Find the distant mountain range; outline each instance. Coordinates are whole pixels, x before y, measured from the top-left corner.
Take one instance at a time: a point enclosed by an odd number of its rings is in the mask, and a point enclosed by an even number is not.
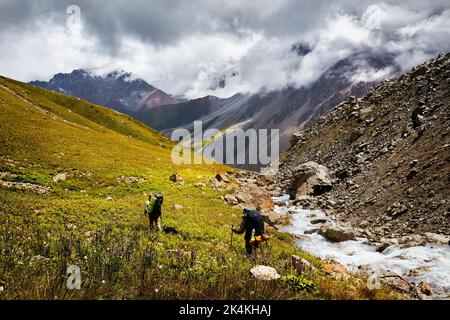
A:
[[[298,88],[288,87],[277,91],[248,94],[237,93],[229,98],[221,98],[210,96],[186,101],[172,96],[140,79],[134,77],[129,73],[116,71],[103,76],[94,75],[86,70],[75,70],[67,74],[57,73],[49,82],[33,81],[31,84],[58,92],[76,96],[94,103],[106,106],[132,116],[154,128],[168,134],[178,127],[193,130],[193,121],[202,120],[204,129],[215,128],[223,131],[228,128],[280,129],[280,152],[288,150],[293,133],[307,126],[315,120],[326,113],[334,106],[345,100],[350,96],[361,96],[377,83],[354,80],[352,75],[357,74],[363,61],[365,66],[378,70],[393,66],[392,58],[384,56],[362,56],[358,55],[340,61],[326,71],[312,84]],[[300,55],[308,54],[306,48],[296,48]],[[256,170],[259,165],[245,167]]]
[[[31,84],[57,92],[78,97],[89,101],[95,104],[103,105],[124,113],[132,115],[139,109],[147,110],[163,104],[170,104],[179,102],[179,100],[158,89],[141,79],[135,77],[130,73],[122,71],[114,71],[104,76],[96,75],[86,70],[78,69],[68,73],[58,73],[53,78],[48,81],[32,81]]]
[[[140,110],[137,115],[139,119],[156,129],[168,134],[175,129],[181,127],[193,131],[193,120],[202,120],[203,130],[214,128],[222,131],[228,128],[241,128],[245,130],[249,128],[280,129],[280,152],[288,150],[293,133],[304,128],[350,96],[362,96],[375,85],[375,81],[368,82],[353,80],[352,76],[358,73],[361,64],[355,61],[364,61],[364,65],[379,71],[392,66],[393,73],[398,72],[393,66],[391,58],[386,56],[369,57],[353,56],[347,59],[340,61],[324,73],[311,85],[298,88],[288,87],[281,90],[248,95],[238,93],[229,98],[223,99],[211,96],[170,105],[162,105],[145,111]],[[260,165],[254,166],[245,165],[246,169],[258,169]],[[211,143],[222,143],[221,139]],[[215,159],[221,161],[224,159]]]

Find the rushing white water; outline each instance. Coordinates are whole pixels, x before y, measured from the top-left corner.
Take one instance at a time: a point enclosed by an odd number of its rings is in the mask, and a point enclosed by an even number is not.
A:
[[[346,241],[338,243],[330,242],[320,235],[315,233],[305,235],[304,232],[313,229],[317,229],[321,225],[310,223],[311,218],[327,218],[326,213],[316,210],[305,210],[298,207],[276,206],[275,211],[280,214],[292,214],[291,220],[292,224],[283,228],[282,230],[302,237],[296,241],[298,246],[302,249],[320,258],[327,259],[332,259],[346,266],[349,271],[358,272],[360,266],[365,266],[368,271],[374,272],[380,269],[388,270],[404,276],[408,280],[417,284],[422,281],[429,283],[436,291],[437,295],[448,296],[450,292],[450,245],[430,245],[405,248],[395,245],[389,247],[381,253],[376,252],[376,247],[365,238],[358,238],[354,241]],[[423,267],[425,271],[415,276],[408,276],[409,270]],[[275,204],[287,203],[289,196],[274,197]]]

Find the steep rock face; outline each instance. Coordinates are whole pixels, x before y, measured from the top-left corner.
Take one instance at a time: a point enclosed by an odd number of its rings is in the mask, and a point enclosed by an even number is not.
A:
[[[294,135],[292,147],[281,157],[281,164],[277,179],[280,186],[287,190],[294,176],[292,170],[304,162],[314,161],[329,168],[333,179],[333,189],[319,197],[320,203],[339,219],[360,227],[369,227],[377,236],[399,236],[430,231],[450,235],[450,192],[448,187],[450,180],[450,54],[442,55],[429,61],[396,79],[383,81],[372,91],[360,98],[353,97],[337,106],[328,114],[318,119],[308,128]]]

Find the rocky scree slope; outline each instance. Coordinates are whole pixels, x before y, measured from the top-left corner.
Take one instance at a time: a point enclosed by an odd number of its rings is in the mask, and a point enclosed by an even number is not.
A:
[[[450,235],[450,131],[450,52],[414,68],[397,79],[384,81],[360,99],[353,97],[335,107],[333,111],[317,120],[308,128],[294,135],[291,148],[280,158],[280,170],[277,176],[278,185],[291,195],[294,202],[305,207],[324,209],[339,220],[367,230],[370,238],[394,237],[431,232]],[[305,188],[296,168],[304,168],[307,161],[313,161],[329,170],[330,182],[324,182],[321,188]]]

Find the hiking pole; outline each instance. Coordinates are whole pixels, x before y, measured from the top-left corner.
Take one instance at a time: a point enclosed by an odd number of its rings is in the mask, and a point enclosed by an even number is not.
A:
[[[231,230],[231,238],[230,245],[230,249],[232,249],[233,243],[233,231],[234,225],[232,225]]]

